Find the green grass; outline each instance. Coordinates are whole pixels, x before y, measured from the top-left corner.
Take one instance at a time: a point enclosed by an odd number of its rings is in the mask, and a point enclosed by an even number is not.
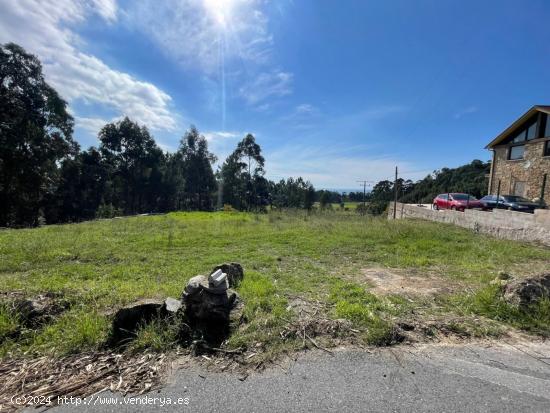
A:
[[[404,299],[374,296],[360,277],[354,278],[359,269],[373,265],[390,267],[424,269],[467,284],[474,290],[481,288],[501,270],[541,268],[550,258],[549,249],[508,241],[500,241],[456,227],[421,221],[390,221],[339,211],[309,214],[304,211],[285,211],[261,215],[233,212],[201,213],[173,213],[162,216],[136,217],[18,230],[0,230],[0,291],[22,290],[29,296],[48,291],[60,292],[73,303],[71,310],[37,332],[26,332],[16,339],[2,340],[0,354],[43,354],[47,352],[61,354],[101,347],[108,333],[110,320],[104,313],[140,298],[179,297],[188,279],[195,275],[208,273],[214,265],[229,261],[239,261],[245,269],[245,279],[237,290],[245,302],[244,318],[248,321],[233,332],[228,344],[232,348],[259,342],[276,352],[292,349],[296,343],[282,343],[279,334],[294,314],[286,309],[293,296],[324,303],[330,308],[327,315],[334,318],[346,318],[365,331],[364,340],[368,343],[387,343],[394,319],[415,306]],[[139,334],[135,347],[167,348],[173,337],[160,335],[158,326],[151,326]],[[0,307],[0,336],[16,328],[18,321]]]
[[[550,337],[550,299],[544,299],[532,305],[528,308],[524,308],[507,303],[503,297],[502,287],[499,285],[489,285],[481,288],[472,294],[462,294],[451,298],[450,302],[456,309],[464,314],[472,314],[484,316],[496,321],[505,323],[517,328],[544,336]]]
[[[5,304],[0,304],[0,341],[1,341],[10,337],[17,332],[19,325],[19,321],[17,315]]]

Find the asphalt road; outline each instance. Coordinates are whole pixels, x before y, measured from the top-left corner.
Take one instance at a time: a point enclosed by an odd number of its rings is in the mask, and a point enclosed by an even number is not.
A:
[[[348,412],[387,411],[457,412],[550,412],[550,344],[516,344],[496,344],[489,347],[479,345],[447,346],[400,347],[369,352],[357,350],[340,350],[331,355],[324,353],[306,353],[288,365],[288,369],[274,368],[264,372],[252,374],[242,381],[243,376],[226,373],[212,373],[196,368],[178,370],[163,390],[142,397],[158,397],[156,404],[126,404],[123,398],[107,392],[99,395],[117,405],[100,405],[99,398],[95,406],[80,406],[68,405],[56,407],[53,411],[128,412],[142,411],[181,412],[322,412],[327,411]],[[188,404],[174,405],[160,405],[166,398]]]

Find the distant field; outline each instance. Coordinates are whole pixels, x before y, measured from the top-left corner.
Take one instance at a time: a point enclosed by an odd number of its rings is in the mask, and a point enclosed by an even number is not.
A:
[[[299,211],[255,215],[235,212],[203,213],[172,213],[167,215],[125,218],[20,230],[0,230],[0,290],[5,293],[21,289],[28,297],[48,291],[60,292],[72,302],[71,309],[39,331],[26,331],[15,339],[6,338],[19,322],[3,303],[0,307],[0,350],[2,355],[62,354],[98,348],[109,333],[110,322],[107,311],[143,297],[179,297],[188,279],[197,274],[205,274],[217,263],[237,260],[245,267],[245,278],[238,290],[244,301],[246,321],[233,333],[226,346],[232,348],[263,343],[265,357],[302,347],[305,343],[298,335],[281,339],[281,331],[303,314],[296,310],[298,304],[318,318],[348,319],[358,333],[357,340],[369,344],[391,344],[395,327],[401,320],[423,322],[423,317],[455,320],[445,325],[469,334],[497,334],[503,326],[521,327],[540,334],[549,334],[549,319],[535,320],[513,312],[499,304],[495,289],[488,284],[501,269],[522,275],[542,269],[550,262],[550,250],[537,246],[497,240],[462,229],[430,222],[400,220],[395,222],[348,213],[332,212],[311,214]],[[417,277],[430,276],[440,284],[455,286],[434,296],[408,297],[396,292],[381,295],[361,270],[366,268],[387,268],[411,272]],[[134,346],[167,349],[173,341],[161,327],[140,333]],[[317,339],[329,347],[334,336]],[[479,321],[479,316],[490,321],[486,325]]]
[[[352,211],[356,209],[357,205],[362,204],[362,202],[344,202],[344,209],[348,209],[348,210]],[[332,203],[331,205],[334,210],[339,210],[341,209],[341,205],[338,203]],[[316,209],[320,207],[319,202],[316,202],[315,205]]]

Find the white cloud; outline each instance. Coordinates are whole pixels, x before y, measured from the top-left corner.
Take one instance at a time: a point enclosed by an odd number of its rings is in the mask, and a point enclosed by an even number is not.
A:
[[[117,7],[116,0],[92,0],[92,6],[99,15],[103,18],[108,21],[115,21],[117,18]]]
[[[269,72],[260,73],[256,78],[242,86],[239,90],[240,97],[243,97],[248,104],[253,105],[260,103],[269,98],[276,97],[281,97],[292,93],[292,83],[293,75],[290,73],[282,71],[273,71]]]
[[[110,121],[100,118],[78,117],[76,119],[76,127],[80,128],[89,132],[91,135],[96,136],[103,126],[104,126]]]
[[[350,155],[350,152],[359,152],[360,147],[352,151],[343,151],[337,148],[332,149],[325,147],[291,145],[266,154],[266,162],[267,178],[277,180],[291,176],[295,177],[300,176],[310,181],[318,188],[352,188],[356,186],[356,180],[365,179],[375,182],[387,179],[393,180],[395,165],[403,172],[403,178],[416,180],[424,177],[433,171],[419,168],[409,162],[401,160],[396,160],[394,156],[384,156],[372,157],[356,155]]]
[[[316,114],[319,112],[318,108],[317,108],[310,104],[299,104],[295,109],[295,113],[298,114],[304,114],[311,115]]]
[[[209,142],[221,139],[228,139],[237,138],[245,135],[242,134],[237,132],[223,131],[210,131],[208,132],[203,133],[204,136]]]
[[[78,101],[103,105],[122,116],[126,115],[153,129],[164,130],[174,130],[177,123],[176,117],[170,109],[171,97],[151,83],[140,80],[129,74],[113,69],[96,57],[82,51],[83,42],[74,31],[72,27],[85,21],[90,14],[94,13],[110,22],[117,18],[117,8],[115,0],[63,0],[51,1],[29,0],[0,0],[0,42],[16,42],[41,59],[48,82],[65,98],[70,102]],[[88,118],[78,123],[92,128],[92,124]]]
[[[478,107],[474,106],[470,106],[468,107],[463,109],[454,114],[454,118],[457,119],[459,119],[466,115],[474,113],[478,111]]]

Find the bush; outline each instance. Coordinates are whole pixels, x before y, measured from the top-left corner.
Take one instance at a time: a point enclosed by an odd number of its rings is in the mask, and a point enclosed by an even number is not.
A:
[[[388,201],[371,201],[367,206],[367,212],[372,215],[382,215],[387,210],[389,203]]]
[[[122,215],[122,211],[111,204],[101,204],[96,212],[96,218],[113,218],[116,216],[118,216]]]
[[[361,215],[365,215],[368,211],[368,207],[364,204],[358,204],[356,207],[356,212]]]

